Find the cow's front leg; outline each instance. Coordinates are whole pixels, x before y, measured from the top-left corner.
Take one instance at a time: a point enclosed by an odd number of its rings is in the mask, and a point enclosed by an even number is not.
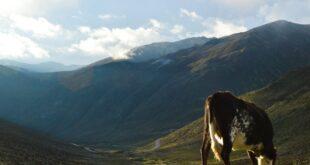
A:
[[[232,142],[231,142],[229,137],[225,137],[227,138],[224,138],[223,143],[223,147],[221,153],[221,157],[225,165],[230,165],[230,154],[232,150]]]
[[[258,161],[255,154],[251,151],[247,151],[249,158],[250,158],[253,165],[258,165]]]

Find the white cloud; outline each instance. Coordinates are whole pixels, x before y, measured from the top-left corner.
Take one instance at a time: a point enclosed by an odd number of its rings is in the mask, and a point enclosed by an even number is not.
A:
[[[247,30],[246,26],[238,25],[228,22],[225,22],[217,18],[215,19],[210,19],[203,22],[204,27],[205,25],[206,30],[201,33],[203,35],[207,37],[221,37],[229,35],[240,32],[243,32]]]
[[[79,32],[83,33],[87,33],[91,32],[91,28],[87,26],[81,26],[78,28]]]
[[[75,52],[80,51],[90,55],[100,56],[105,57],[110,56],[116,58],[124,58],[129,50],[134,47],[159,41],[163,41],[164,37],[160,35],[158,29],[154,27],[148,28],[140,27],[135,29],[127,27],[128,28],[116,28],[110,29],[106,27],[102,27],[100,28],[91,30],[87,38],[82,40],[77,43],[71,45],[69,49],[70,52]]]
[[[159,29],[163,28],[163,24],[159,21],[155,19],[150,19],[149,21],[151,25],[155,28],[158,28]]]
[[[170,31],[171,33],[176,34],[182,33],[184,31],[184,27],[181,25],[174,25],[172,29]]]
[[[181,17],[188,17],[192,19],[193,20],[198,20],[203,18],[194,11],[189,11],[185,9],[182,8],[180,9]]]
[[[99,15],[98,17],[103,20],[111,19],[113,16],[109,14],[105,14],[103,15]]]
[[[55,24],[50,23],[49,21],[42,17],[36,18],[28,17],[20,15],[11,15],[10,18],[12,22],[11,26],[25,32],[30,32],[34,37],[39,38],[51,38],[56,37],[56,36],[61,34],[63,29],[61,25]]]
[[[31,57],[36,58],[40,58],[49,57],[49,52],[42,48],[36,43],[30,39],[26,37],[24,37],[12,32],[10,33],[4,33],[0,32],[0,58],[16,59],[21,58]]]
[[[276,2],[272,4],[266,4],[260,8],[259,12],[259,16],[263,17],[264,18],[266,22],[275,21],[280,19],[284,19],[290,21],[301,23],[309,24],[310,22],[310,0],[297,1],[295,0],[286,0],[284,1]]]
[[[106,20],[120,18],[125,18],[126,16],[125,15],[121,15],[120,17],[120,15],[106,14],[102,14],[98,15],[98,19],[99,18],[102,20]]]

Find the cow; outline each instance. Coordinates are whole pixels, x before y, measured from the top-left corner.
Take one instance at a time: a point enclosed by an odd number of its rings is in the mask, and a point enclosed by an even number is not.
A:
[[[204,128],[202,149],[201,149],[202,165],[207,165],[207,161],[210,149],[211,147],[216,159],[223,162],[226,165],[230,165],[230,154],[232,150],[242,150],[246,151],[253,165],[269,164],[274,165],[276,160],[276,150],[273,143],[273,128],[270,120],[264,110],[251,103],[239,99],[229,92],[217,92],[207,98],[205,102]]]

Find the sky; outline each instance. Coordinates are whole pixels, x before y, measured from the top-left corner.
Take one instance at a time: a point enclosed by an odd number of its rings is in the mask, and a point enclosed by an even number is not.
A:
[[[74,64],[85,65],[107,57],[120,58],[126,58],[126,52],[135,47],[155,42],[168,41],[174,41],[190,37],[204,36],[209,37],[223,37],[234,33],[241,32],[266,23],[282,19],[300,24],[310,24],[310,0],[151,0],[47,0],[0,0],[0,59],[9,59],[29,63],[38,63],[48,61],[53,61],[68,64]]]

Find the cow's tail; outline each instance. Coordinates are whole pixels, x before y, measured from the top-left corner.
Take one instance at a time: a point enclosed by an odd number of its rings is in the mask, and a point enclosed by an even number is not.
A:
[[[206,99],[205,108],[205,112],[208,117],[208,119],[209,123],[213,122],[214,118],[213,112],[212,111],[214,110],[212,110],[214,107],[214,103],[215,101],[214,96],[210,96]]]
[[[210,117],[210,109],[209,105],[210,107],[209,100],[210,96],[206,99],[204,109],[204,127],[205,125],[204,131],[207,133],[209,130],[209,122],[211,118]]]
[[[206,99],[204,109],[204,122],[203,139],[203,143],[201,149],[201,151],[202,165],[207,165],[208,158],[211,145],[211,141],[209,131],[209,114],[209,108],[208,99]]]

